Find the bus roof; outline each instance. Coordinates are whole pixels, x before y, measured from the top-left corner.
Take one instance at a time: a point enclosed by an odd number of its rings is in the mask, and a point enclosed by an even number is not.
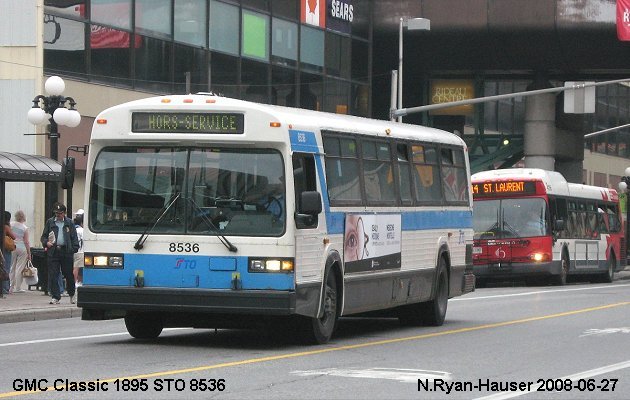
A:
[[[460,137],[450,132],[424,126],[339,114],[264,104],[257,103],[209,94],[200,93],[187,95],[169,95],[146,98],[116,105],[101,112],[96,118],[95,123],[100,119],[112,118],[114,114],[122,110],[153,110],[160,109],[173,112],[180,110],[196,111],[209,110],[234,111],[239,110],[258,111],[262,116],[267,115],[270,121],[276,121],[297,130],[329,130],[341,132],[371,134],[377,136],[387,136],[454,145],[461,147],[467,147]]]
[[[512,168],[510,169],[499,169],[479,172],[472,175],[471,180],[473,184],[478,183],[500,181],[513,181],[517,180],[530,181],[541,181],[544,185],[547,194],[576,197],[596,200],[613,201],[618,201],[618,194],[616,190],[607,188],[567,182],[565,178],[559,172],[533,168]]]

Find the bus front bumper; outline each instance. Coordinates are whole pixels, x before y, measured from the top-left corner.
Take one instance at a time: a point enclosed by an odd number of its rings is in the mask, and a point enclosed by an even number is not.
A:
[[[559,275],[561,271],[561,262],[550,262],[528,263],[504,263],[488,264],[474,265],[473,268],[474,273],[477,278],[502,279],[508,278],[546,276]]]
[[[296,308],[296,293],[291,291],[257,290],[220,290],[198,289],[115,287],[93,286],[83,286],[78,288],[77,305],[83,309],[82,320],[99,320],[119,318],[123,317],[129,312],[184,313],[223,314],[227,315],[240,314],[252,315],[283,316],[295,314]]]

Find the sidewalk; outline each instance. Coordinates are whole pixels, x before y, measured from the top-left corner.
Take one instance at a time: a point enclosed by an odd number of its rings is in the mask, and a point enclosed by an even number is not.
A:
[[[0,300],[0,324],[6,323],[30,321],[78,317],[81,315],[81,309],[74,304],[70,304],[70,298],[62,295],[60,304],[56,305],[50,305],[49,302],[52,296],[43,294],[45,293],[34,289],[24,291],[26,292],[4,295]]]
[[[36,290],[26,290],[26,292],[7,295],[0,299],[0,324],[6,323],[32,321],[77,317],[81,317],[81,309],[74,304],[70,304],[70,299],[66,295],[61,298],[60,305],[49,305],[50,296]],[[615,281],[622,280],[630,280],[630,266],[628,266],[622,271],[615,273]]]

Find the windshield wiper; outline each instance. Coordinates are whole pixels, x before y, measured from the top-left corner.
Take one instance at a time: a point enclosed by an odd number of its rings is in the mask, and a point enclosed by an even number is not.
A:
[[[197,204],[192,198],[185,198],[185,200],[189,202],[195,209],[199,213],[199,217],[210,227],[212,228],[212,231],[215,235],[227,249],[231,252],[237,252],[237,247],[232,244],[225,236],[221,234],[216,226],[212,221]]]
[[[163,207],[154,218],[155,223],[154,221],[153,225],[145,229],[145,230],[138,239],[134,245],[134,249],[138,250],[138,251],[142,249],[144,243],[148,237],[151,232],[169,210],[172,206],[177,201],[181,194],[178,190],[169,200],[167,204]]]

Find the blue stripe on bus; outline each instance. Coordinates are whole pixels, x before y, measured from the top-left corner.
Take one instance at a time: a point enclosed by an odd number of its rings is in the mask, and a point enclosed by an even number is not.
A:
[[[318,153],[319,150],[314,132],[295,130],[289,130],[290,139],[291,147],[293,151],[313,153]]]
[[[242,289],[254,289],[287,290],[294,289],[294,277],[292,273],[251,273],[247,271],[248,257],[213,257],[194,255],[179,256],[175,255],[141,254],[124,254],[125,269],[84,268],[84,280],[86,284],[117,286],[134,286],[135,270],[142,270],[144,275],[145,287],[199,288],[204,289],[232,289],[232,278],[234,273],[240,273]]]
[[[402,231],[411,231],[431,229],[459,229],[472,228],[472,211],[453,211],[444,210],[440,211],[424,211],[402,212]],[[346,212],[331,212],[327,214],[327,224],[328,234],[340,234],[344,233],[345,219]],[[385,211],[381,214],[396,214],[393,210],[389,212]]]

